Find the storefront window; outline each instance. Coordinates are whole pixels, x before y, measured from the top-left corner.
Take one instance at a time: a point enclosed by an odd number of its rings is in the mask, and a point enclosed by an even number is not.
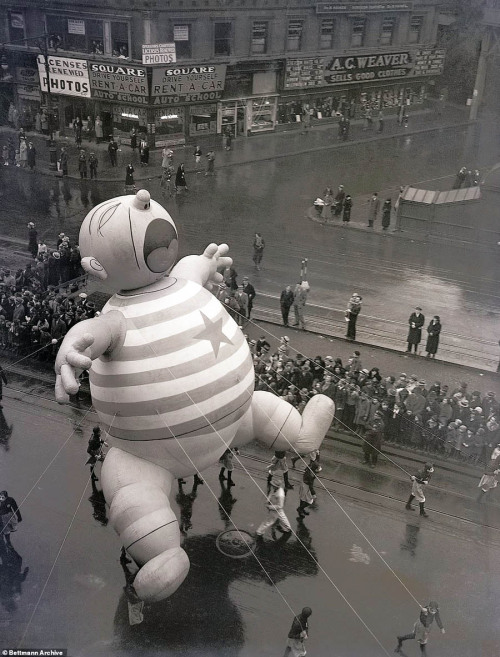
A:
[[[115,137],[119,139],[121,143],[130,144],[130,135],[132,128],[135,128],[138,136],[142,137],[147,135],[147,119],[146,110],[143,108],[123,106],[112,106],[112,131]],[[107,112],[101,112],[101,119],[104,121],[107,117]]]
[[[302,41],[302,36],[304,21],[302,20],[290,20],[288,24],[287,39],[287,45],[286,49],[289,51],[298,51],[301,49]]]
[[[215,104],[208,105],[190,106],[189,111],[189,135],[192,137],[201,136],[211,134],[216,134],[217,128],[217,105]]]
[[[268,27],[268,23],[265,21],[253,21],[252,31],[251,50],[252,54],[263,54],[267,52]]]
[[[173,141],[170,143],[178,142],[185,139],[185,107],[173,107],[169,108],[159,109],[155,111],[155,116],[156,142],[158,146],[158,140],[168,142],[170,137]]]
[[[409,32],[409,36],[408,41],[412,44],[420,42],[423,22],[423,16],[412,16],[410,23]]]
[[[129,58],[129,53],[128,24],[121,22],[111,22],[111,27],[112,55],[124,58]]]
[[[191,34],[191,26],[187,24],[177,25],[174,25],[174,32],[173,36],[176,47],[176,59],[188,59],[192,57]]]
[[[333,46],[334,24],[334,19],[323,19],[321,23],[320,40],[320,49],[331,49]]]
[[[232,24],[229,22],[216,22],[214,25],[214,55],[223,55],[228,56],[231,54],[232,38]]]
[[[383,21],[381,30],[380,39],[380,45],[392,45],[394,31],[395,25],[395,17],[385,17]]]
[[[276,97],[260,97],[252,99],[251,103],[252,117],[251,115],[250,129],[252,133],[257,132],[272,130],[274,129],[276,120],[276,107],[277,101]]]
[[[352,22],[351,45],[353,47],[359,47],[363,46],[365,33],[366,21],[365,17],[354,17]]]
[[[25,17],[23,11],[9,11],[8,15],[9,17],[9,37],[10,41],[18,42],[23,40],[25,37]]]

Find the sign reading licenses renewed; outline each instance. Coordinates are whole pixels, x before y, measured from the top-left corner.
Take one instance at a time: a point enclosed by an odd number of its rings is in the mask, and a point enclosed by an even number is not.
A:
[[[224,88],[226,69],[226,65],[206,65],[202,66],[191,66],[154,68],[152,74],[152,87],[151,94],[154,105],[163,105],[194,102],[209,101],[220,99]]]
[[[95,62],[89,62],[89,74],[92,97],[107,100],[112,100],[130,104],[136,104],[147,105],[149,93],[148,87],[146,68]]]
[[[50,86],[51,93],[70,96],[85,97],[89,98],[91,94],[89,80],[87,62],[86,60],[76,59],[59,56],[48,56],[48,63]],[[45,57],[42,55],[38,55],[37,59],[39,75],[41,84],[41,90],[47,93],[48,83],[45,62]]]
[[[142,45],[142,63],[146,65],[164,64],[175,63],[176,61],[176,48],[175,43],[165,43],[161,44],[154,44]]]

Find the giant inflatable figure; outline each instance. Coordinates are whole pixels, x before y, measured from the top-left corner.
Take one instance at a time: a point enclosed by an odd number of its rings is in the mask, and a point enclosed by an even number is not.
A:
[[[78,390],[77,377],[81,370],[90,370],[90,384],[94,408],[107,430],[110,447],[102,468],[101,480],[111,522],[128,552],[140,566],[134,585],[139,597],[150,602],[166,598],[178,588],[189,571],[189,559],[180,545],[179,525],[168,500],[173,479],[201,471],[216,463],[227,447],[243,445],[255,438],[275,451],[293,448],[303,455],[319,447],[335,413],[332,400],[320,394],[310,400],[301,416],[295,408],[270,392],[254,391],[254,367],[244,334],[209,289],[223,279],[217,270],[231,266],[227,245],[209,244],[202,255],[186,256],[174,266],[178,251],[178,236],[172,217],[142,189],[136,195],[118,197],[97,205],[86,217],[81,228],[79,240],[83,268],[120,291],[110,298],[100,316],[75,324],[63,340],[56,361],[56,399],[62,403]]]

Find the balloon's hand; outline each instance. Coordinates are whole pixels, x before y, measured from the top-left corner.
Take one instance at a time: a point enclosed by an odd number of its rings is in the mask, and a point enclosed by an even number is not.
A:
[[[220,284],[223,280],[223,275],[218,271],[230,267],[233,263],[232,258],[226,256],[229,250],[228,244],[222,244],[218,245],[214,243],[207,246],[202,256],[204,273],[206,273],[206,280],[205,287],[210,290],[215,285]]]
[[[90,348],[94,341],[94,337],[89,333],[85,333],[83,336],[73,339],[67,337],[63,342],[60,348],[57,356],[55,365],[56,377],[55,392],[56,400],[60,403],[67,403],[69,399],[68,395],[73,395],[77,393],[79,388],[78,376],[81,371],[90,369],[92,362]]]

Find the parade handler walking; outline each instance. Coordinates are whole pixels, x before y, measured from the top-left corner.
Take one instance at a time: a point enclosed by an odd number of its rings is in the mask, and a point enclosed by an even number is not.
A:
[[[312,613],[312,610],[308,607],[304,607],[302,610],[300,615],[295,617],[292,623],[292,625],[288,634],[287,646],[283,657],[288,657],[290,654],[293,657],[304,657],[306,653],[304,642],[308,637],[308,619]]]
[[[438,603],[434,601],[430,601],[426,607],[421,607],[420,617],[414,624],[413,632],[403,636],[398,636],[397,639],[398,643],[395,650],[396,653],[400,653],[403,642],[410,639],[414,639],[419,642],[421,653],[422,655],[426,655],[426,646],[431,626],[434,620],[440,629],[442,634],[445,634],[445,630],[442,623],[439,612]]]
[[[419,502],[420,510],[420,515],[424,517],[428,517],[428,515],[425,511],[424,505],[425,501],[425,497],[422,486],[427,485],[434,470],[433,465],[431,464],[425,464],[424,469],[416,475],[411,476],[412,483],[412,490],[405,508],[408,510],[414,510],[410,503],[415,499]]]
[[[276,526],[282,533],[290,535],[291,531],[291,526],[287,517],[284,512],[285,494],[282,478],[276,475],[272,476],[270,484],[271,490],[266,502],[266,506],[268,510],[268,518],[260,524],[256,532],[258,538],[263,537],[264,533],[269,527],[273,527],[273,533]]]

